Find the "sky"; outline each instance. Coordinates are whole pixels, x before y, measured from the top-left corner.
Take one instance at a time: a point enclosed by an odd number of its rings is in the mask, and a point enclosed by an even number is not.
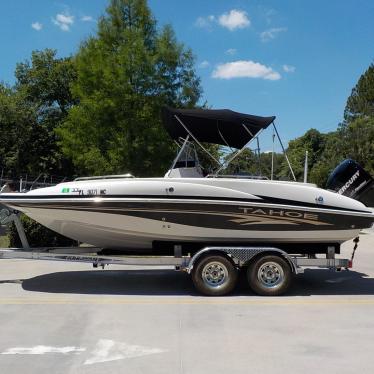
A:
[[[172,24],[179,41],[192,49],[196,59],[196,72],[200,76],[203,90],[203,100],[212,108],[226,108],[245,113],[268,116],[273,115],[277,116],[276,124],[282,137],[286,142],[301,135],[310,128],[315,128],[323,132],[333,131],[342,120],[346,100],[360,76],[374,60],[374,0],[263,0],[149,0],[149,5],[160,27],[166,24]],[[1,19],[0,28],[0,81],[13,84],[15,64],[30,58],[32,51],[52,48],[57,50],[59,56],[67,56],[76,52],[81,42],[90,35],[95,34],[97,18],[104,13],[108,0],[66,0],[62,2],[50,0],[0,0]],[[271,136],[262,141],[264,151],[271,149]]]

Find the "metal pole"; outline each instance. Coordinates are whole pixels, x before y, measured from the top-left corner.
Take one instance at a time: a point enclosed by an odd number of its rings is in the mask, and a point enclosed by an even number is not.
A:
[[[220,171],[226,167],[240,154],[246,149],[246,146],[244,146],[244,147],[235,153],[233,157],[232,157],[227,161],[218,169],[215,171],[214,175],[217,176]]]
[[[257,143],[257,147],[258,163],[259,174],[260,176],[262,175],[261,164],[260,147],[259,140],[258,136],[256,137]]]
[[[22,177],[20,177],[19,188],[19,192],[22,192]]]
[[[224,164],[214,173],[216,177],[220,171],[226,167],[238,156],[246,149],[253,140],[254,138],[254,136],[250,130],[243,124],[242,125],[244,128],[252,137],[247,144],[243,146],[240,150],[236,152],[232,158],[225,162],[224,163]],[[256,135],[257,137],[262,133],[263,129],[261,129]]]
[[[30,189],[30,192],[33,188],[33,187],[39,179],[40,178],[42,174],[39,174],[37,178],[32,182]]]
[[[245,150],[248,145],[253,139],[253,135],[249,129],[243,124],[242,123],[243,128],[252,136],[252,139],[245,145],[232,156],[229,160],[224,162],[221,166],[220,168],[215,171],[214,175],[217,176],[220,171],[225,168],[240,154]]]
[[[308,167],[308,151],[305,152],[305,157],[304,172],[304,183],[307,183]]]
[[[18,234],[22,244],[23,249],[30,249],[30,245],[29,244],[25,233],[24,228],[18,214],[13,214],[13,220],[15,224]]]
[[[216,162],[217,162],[217,164],[221,166],[221,163],[205,148],[195,137],[187,128],[179,118],[177,115],[174,115],[174,116],[183,127],[190,136],[191,134],[191,136],[202,149]]]
[[[273,121],[273,127],[276,133],[278,139],[282,148],[282,150],[284,154],[290,170],[292,174],[294,181],[296,181],[296,178],[291,165],[286,152],[280,137],[276,127]]]
[[[272,150],[271,167],[271,180],[273,180],[274,174],[274,150],[275,136],[274,129],[273,127],[272,142]]]
[[[2,182],[4,169],[2,167],[0,182],[0,189],[2,186]]]
[[[185,139],[183,144],[180,149],[171,166],[170,170],[168,174],[168,177],[175,166],[185,147],[188,141],[190,135],[187,135],[186,139]]]

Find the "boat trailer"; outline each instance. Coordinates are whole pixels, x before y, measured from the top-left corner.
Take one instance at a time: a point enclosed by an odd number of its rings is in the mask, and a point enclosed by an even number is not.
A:
[[[104,255],[100,254],[103,248],[88,246],[66,247],[30,247],[24,228],[21,221],[19,212],[3,209],[0,213],[0,225],[8,225],[14,223],[22,244],[22,248],[0,248],[0,259],[18,259],[58,261],[92,263],[95,268],[110,265],[167,266],[174,266],[176,270],[184,271],[191,275],[196,288],[205,295],[216,296],[224,295],[232,291],[236,284],[238,276],[238,270],[246,269],[249,285],[255,293],[262,295],[280,295],[286,292],[290,285],[293,275],[303,273],[305,267],[312,268],[325,268],[338,271],[351,268],[355,251],[357,247],[357,240],[351,259],[335,258],[335,246],[328,247],[326,257],[319,257],[308,255],[291,255],[276,247],[254,246],[206,246],[193,255],[182,256],[182,245],[174,245],[174,256],[152,256]]]

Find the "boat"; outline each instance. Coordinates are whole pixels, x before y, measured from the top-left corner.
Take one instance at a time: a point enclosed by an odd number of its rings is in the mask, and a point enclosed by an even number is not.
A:
[[[73,181],[60,183],[54,186],[32,190],[25,193],[0,193],[0,203],[12,210],[19,211],[48,228],[77,241],[112,250],[149,251],[160,253],[171,250],[175,245],[180,245],[184,253],[193,253],[206,245],[255,246],[275,246],[289,253],[326,253],[331,246],[339,254],[340,244],[357,236],[361,230],[372,226],[374,222],[373,199],[368,199],[368,187],[372,191],[373,179],[365,174],[365,184],[360,176],[353,179],[340,169],[330,183],[334,187],[329,190],[322,189],[313,184],[293,181],[278,181],[244,175],[222,175],[222,171],[265,129],[272,124],[281,142],[273,117],[262,117],[239,113],[229,110],[164,108],[163,113],[163,123],[170,136],[179,146],[179,150],[170,168],[163,178],[136,178],[129,174],[77,178]],[[232,156],[224,160],[216,159],[205,145],[206,142],[236,149]],[[217,163],[217,167],[211,174],[202,168],[198,159],[197,146]],[[360,194],[356,188],[355,199],[344,195],[358,182],[365,185],[366,205],[360,201]],[[344,189],[342,183],[349,186]]]

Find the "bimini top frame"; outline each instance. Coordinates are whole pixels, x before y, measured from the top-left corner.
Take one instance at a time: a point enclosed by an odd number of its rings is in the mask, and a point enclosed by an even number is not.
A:
[[[173,163],[171,170],[175,165],[190,141],[194,141],[218,164],[218,168],[214,173],[215,176],[224,169],[236,158],[243,152],[253,139],[258,138],[259,134],[271,124],[273,125],[294,180],[296,179],[282,142],[274,123],[276,116],[267,117],[263,117],[244,114],[225,109],[223,110],[199,109],[181,109],[163,108],[163,123],[171,138],[175,140],[181,148]],[[218,160],[203,146],[202,142],[206,142],[225,146],[237,149],[229,159],[222,163]],[[181,138],[183,143],[180,145]]]

